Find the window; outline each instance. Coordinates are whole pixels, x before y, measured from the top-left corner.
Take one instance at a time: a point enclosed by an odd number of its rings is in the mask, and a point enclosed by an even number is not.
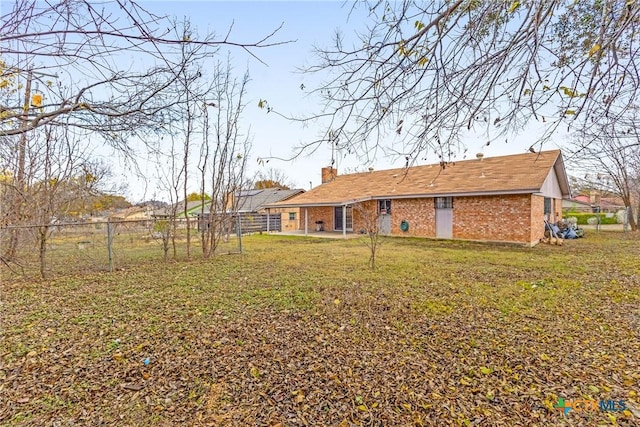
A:
[[[434,203],[435,209],[452,209],[453,207],[453,197],[437,197],[434,199]]]
[[[296,212],[289,212],[289,220],[291,221],[296,220]]]
[[[378,213],[381,214],[391,214],[391,200],[386,199],[388,200],[379,200]]]
[[[546,215],[550,215],[551,213],[551,198],[545,197],[544,200],[544,214]]]

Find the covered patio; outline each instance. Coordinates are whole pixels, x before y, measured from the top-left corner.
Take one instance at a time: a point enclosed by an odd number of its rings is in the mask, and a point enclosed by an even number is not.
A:
[[[278,232],[277,235],[294,236],[315,237],[319,238],[334,239],[351,239],[355,238],[362,237],[362,234],[352,232],[334,231],[315,231],[315,229],[312,231],[298,230],[294,230]]]

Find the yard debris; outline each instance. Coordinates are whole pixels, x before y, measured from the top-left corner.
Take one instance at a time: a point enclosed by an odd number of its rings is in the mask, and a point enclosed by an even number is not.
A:
[[[560,220],[556,225],[545,220],[544,223],[545,229],[544,238],[540,240],[544,243],[561,246],[563,245],[565,239],[576,239],[584,236],[584,229],[580,228],[573,222]]]

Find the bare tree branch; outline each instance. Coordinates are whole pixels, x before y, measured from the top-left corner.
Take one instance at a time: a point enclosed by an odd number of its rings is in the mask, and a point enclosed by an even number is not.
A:
[[[96,131],[116,146],[122,146],[117,141],[139,132],[167,132],[176,116],[169,111],[177,105],[173,94],[185,62],[181,56],[184,47],[188,46],[191,59],[215,56],[221,46],[237,48],[260,60],[256,50],[288,43],[275,39],[280,27],[256,41],[239,42],[232,39],[231,27],[223,39],[217,39],[213,33],[199,38],[194,31],[187,31],[170,17],[155,15],[132,0],[115,0],[97,3],[86,0],[60,0],[51,2],[19,1],[0,18],[1,50],[0,83],[13,78],[15,85],[0,98],[0,135],[17,135],[47,125],[69,126]],[[41,79],[40,91],[44,100],[43,104],[34,107],[17,102],[12,94],[20,89],[16,81],[29,70],[35,76],[50,75]]]
[[[314,151],[322,143],[331,143],[342,153],[352,153],[368,161],[380,152],[410,157],[411,162],[433,152],[443,160],[448,160],[464,147],[462,140],[468,133],[483,134],[489,142],[518,134],[534,120],[543,124],[545,131],[538,139],[542,145],[562,124],[574,128],[587,128],[605,117],[621,113],[623,107],[637,102],[640,84],[638,65],[640,18],[640,3],[611,0],[593,2],[533,1],[431,1],[404,0],[396,2],[365,2],[354,5],[353,9],[364,8],[369,12],[367,27],[353,39],[336,33],[334,46],[317,48],[317,63],[303,71],[328,77],[320,87],[310,89],[323,100],[323,108],[315,114],[297,119],[317,122],[324,127],[324,135],[298,148],[302,152]],[[271,105],[269,111],[282,110]]]

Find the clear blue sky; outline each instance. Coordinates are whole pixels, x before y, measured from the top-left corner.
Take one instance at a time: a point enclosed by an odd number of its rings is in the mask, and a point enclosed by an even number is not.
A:
[[[248,106],[246,110],[244,124],[249,127],[253,142],[248,176],[262,169],[273,168],[282,170],[297,187],[307,189],[320,183],[320,168],[331,163],[330,146],[322,146],[311,155],[288,162],[272,160],[265,166],[258,165],[255,159],[271,157],[292,157],[295,148],[303,143],[317,139],[322,130],[317,126],[306,126],[288,121],[258,108],[258,99],[265,99],[275,108],[284,114],[310,113],[319,109],[318,100],[299,89],[302,83],[308,90],[318,86],[318,77],[302,74],[295,69],[315,62],[312,52],[312,46],[330,47],[334,33],[338,28],[347,37],[364,30],[367,18],[364,9],[350,15],[352,3],[340,1],[152,1],[140,0],[140,4],[149,11],[161,15],[170,15],[189,19],[200,34],[212,32],[222,38],[233,23],[233,30],[228,39],[238,42],[255,42],[271,32],[282,24],[282,29],[276,34],[274,41],[293,40],[288,44],[255,51],[266,66],[239,49],[230,49],[239,76],[248,67],[252,79],[248,88]],[[475,157],[475,153],[482,152],[487,156],[521,153],[534,143],[538,133],[534,128],[521,135],[510,137],[507,144],[495,142],[487,147],[485,136],[471,135],[464,141],[469,150],[468,156]],[[151,179],[144,185],[143,180],[130,176],[127,168],[112,160],[114,179],[129,183],[128,197],[133,201],[152,198],[164,199],[157,185]],[[338,172],[364,170],[370,167],[381,169],[404,166],[405,159],[379,157],[373,164],[363,164],[355,157],[337,157]],[[156,167],[142,165],[143,172],[154,175]],[[436,163],[440,159],[428,157],[420,163]],[[12,2],[0,0],[3,9]],[[227,56],[224,49],[218,58],[222,60]],[[545,148],[556,148],[555,144],[548,144]]]
[[[296,115],[307,112],[317,111],[317,100],[309,96],[300,87],[302,83],[309,89],[317,86],[319,82],[316,77],[300,73],[297,68],[313,63],[312,46],[329,46],[336,28],[347,34],[362,28],[363,16],[349,16],[350,7],[339,1],[232,1],[194,1],[188,2],[166,1],[142,1],[142,5],[149,11],[188,18],[201,34],[211,32],[223,37],[233,23],[233,28],[229,39],[239,42],[253,42],[267,35],[282,24],[282,29],[274,36],[274,41],[293,41],[285,45],[261,49],[254,51],[264,64],[239,49],[229,48],[239,74],[248,67],[251,78],[248,93],[249,105],[246,110],[244,123],[251,128],[253,145],[249,176],[261,169],[273,168],[282,170],[296,186],[307,189],[320,183],[320,168],[329,164],[331,160],[330,146],[322,147],[309,157],[302,157],[290,162],[271,160],[263,166],[257,164],[256,159],[272,157],[289,158],[295,153],[295,147],[318,137],[321,129],[292,122],[258,108],[258,101],[265,98],[271,106],[284,114]],[[356,159],[338,160],[338,169],[364,167]],[[133,200],[140,197],[134,188],[130,188]],[[146,193],[154,191],[150,187]],[[222,52],[220,58],[225,59]]]
[[[346,37],[363,30],[367,18],[363,10],[351,15],[351,3],[339,1],[199,1],[187,2],[165,1],[150,1],[141,3],[149,10],[186,17],[202,32],[210,31],[222,35],[234,23],[231,39],[243,42],[254,41],[283,24],[276,40],[295,40],[291,44],[260,50],[258,54],[266,66],[238,50],[231,50],[239,72],[248,66],[252,80],[249,89],[250,104],[246,112],[246,123],[250,124],[253,137],[252,159],[249,164],[252,173],[262,168],[254,160],[259,157],[289,157],[300,143],[316,139],[321,130],[316,127],[304,127],[297,123],[291,123],[275,115],[266,113],[257,107],[258,99],[266,99],[275,108],[286,114],[317,111],[317,99],[307,96],[299,89],[302,82],[308,88],[313,88],[319,83],[315,77],[298,73],[295,68],[314,63],[312,49],[314,45],[324,47],[331,44],[335,30],[339,28]],[[307,189],[320,183],[320,168],[329,164],[331,160],[330,148],[326,146],[307,156],[288,162],[272,160],[265,166],[283,170],[290,179],[299,187]],[[526,151],[538,136],[535,128],[520,135],[509,138],[507,143],[493,143],[487,147],[484,136],[470,135],[465,143],[469,149],[468,156],[474,157],[476,152],[483,152],[487,156],[520,153]],[[377,158],[374,164],[363,164],[355,158],[337,158],[337,170],[365,170],[370,166],[380,169],[404,166],[405,159]],[[436,157],[421,163],[439,162]],[[557,148],[552,143],[545,148]]]

